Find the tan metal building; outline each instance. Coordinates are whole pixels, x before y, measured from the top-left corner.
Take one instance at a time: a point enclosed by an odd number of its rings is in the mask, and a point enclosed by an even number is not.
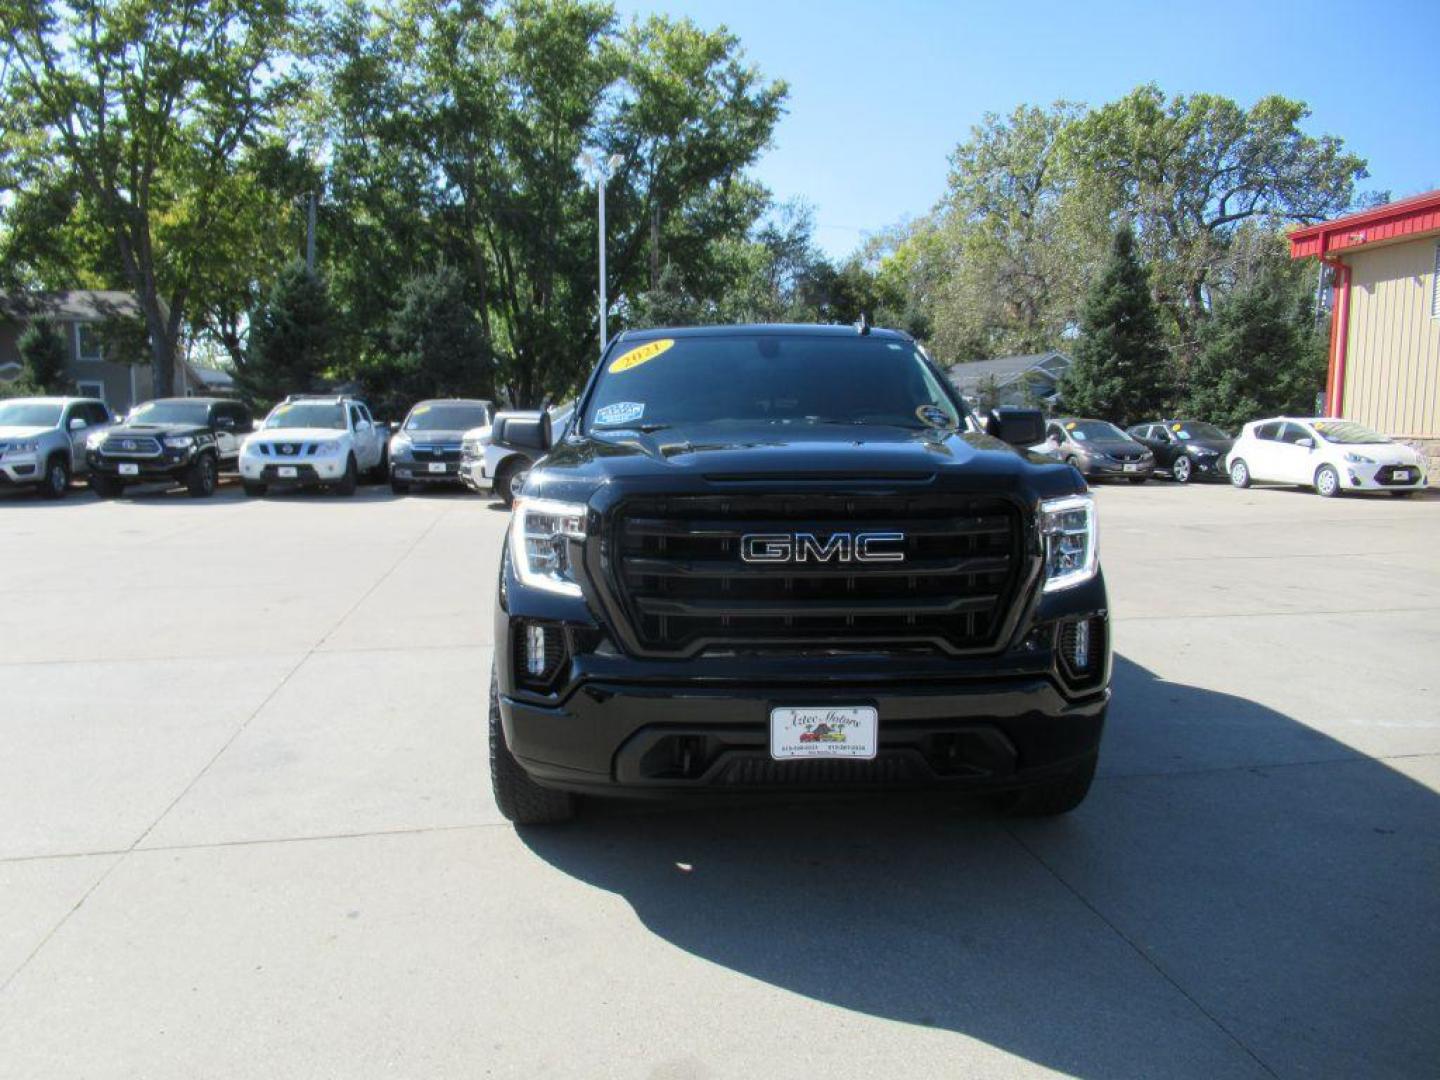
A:
[[[1333,272],[1330,356],[1326,392],[1326,414],[1354,420],[1392,436],[1410,440],[1440,440],[1440,190],[1296,231],[1290,237],[1292,258],[1319,257]],[[1440,446],[1431,444],[1432,458]]]

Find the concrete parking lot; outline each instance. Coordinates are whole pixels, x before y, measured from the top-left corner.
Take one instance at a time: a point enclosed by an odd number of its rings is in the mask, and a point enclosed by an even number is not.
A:
[[[490,605],[506,514],[472,495],[298,495],[248,502],[231,485],[206,503],[160,492],[109,503],[0,495],[0,1077],[839,1077],[1071,1075],[1085,1077],[1434,1077],[1440,1051],[1440,498],[1323,500],[1305,493],[1154,484],[1101,488],[1102,555],[1116,612],[1116,684],[1100,777],[1087,804],[1065,820],[1014,824],[978,808],[915,800],[813,802],[702,808],[597,807],[572,827],[518,832],[499,819],[489,795],[483,723],[491,647]]]

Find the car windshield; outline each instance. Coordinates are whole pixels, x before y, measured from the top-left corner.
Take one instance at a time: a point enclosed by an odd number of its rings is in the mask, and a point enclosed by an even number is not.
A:
[[[303,428],[325,428],[346,430],[345,409],[337,402],[294,402],[279,405],[268,415],[264,423],[264,429]]]
[[[1328,442],[1338,444],[1361,445],[1390,443],[1391,439],[1357,423],[1340,421],[1323,421],[1312,424],[1317,433]]]
[[[1092,440],[1110,440],[1131,441],[1129,436],[1114,425],[1108,422],[1088,420],[1074,421],[1065,421],[1063,426],[1072,438],[1081,442]]]
[[[483,404],[422,404],[412,409],[404,424],[404,429],[408,431],[462,431],[487,425],[490,421],[489,408]]]
[[[1214,425],[1202,422],[1177,422],[1171,424],[1170,428],[1176,437],[1182,440],[1201,439],[1209,439],[1222,440],[1230,438],[1225,432]]]
[[[57,404],[14,401],[0,404],[0,426],[33,427],[52,427],[58,424],[63,406]]]
[[[760,332],[658,339],[617,348],[608,355],[582,418],[585,431],[684,423],[733,421],[784,424],[873,424],[912,428],[961,426],[962,414],[913,342],[875,335],[769,334]]]
[[[145,403],[137,407],[127,418],[127,423],[138,424],[193,424],[200,425],[206,423],[209,409],[208,404],[185,401],[158,400]]]

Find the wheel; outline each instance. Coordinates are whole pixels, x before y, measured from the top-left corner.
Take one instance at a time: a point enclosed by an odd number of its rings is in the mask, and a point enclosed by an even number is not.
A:
[[[218,479],[218,468],[214,456],[208,453],[202,453],[187,471],[184,482],[188,495],[193,498],[203,498],[212,496],[216,488]]]
[[[497,806],[504,817],[515,824],[526,825],[554,824],[568,820],[574,816],[576,799],[571,793],[546,789],[534,782],[514,758],[505,742],[500,709],[496,673],[492,664],[489,704],[489,741],[492,788]]]
[[[69,464],[61,454],[55,454],[47,461],[45,474],[37,489],[41,496],[48,499],[60,499],[68,492],[71,478],[71,470]]]
[[[406,481],[397,479],[392,476],[390,483],[392,493],[398,496],[407,494],[410,490],[410,484]]]
[[[1321,496],[1327,498],[1332,498],[1341,493],[1340,480],[1338,473],[1332,466],[1323,465],[1316,472],[1314,482],[1315,491]]]
[[[1192,463],[1188,455],[1181,454],[1172,465],[1172,474],[1175,481],[1181,484],[1189,483],[1192,477]]]
[[[1083,470],[1081,468],[1077,458],[1074,455],[1070,455],[1065,458],[1065,463],[1068,464],[1083,474]]]
[[[530,469],[530,462],[523,461],[518,463],[508,463],[502,466],[495,480],[495,489],[507,507],[513,507],[515,499],[520,495]]]
[[[999,809],[1009,817],[1038,817],[1055,816],[1072,811],[1083,802],[1092,784],[1099,754],[1093,754],[1065,775],[1012,792],[1006,793],[1000,797]]]
[[[1232,485],[1240,489],[1248,488],[1251,483],[1251,477],[1248,471],[1248,467],[1242,459],[1231,461],[1229,473]]]
[[[104,499],[115,498],[123,493],[124,485],[117,477],[92,472],[87,479],[88,485],[97,497]]]
[[[243,479],[242,485],[245,496],[250,497],[258,497],[263,496],[266,492],[267,488],[265,484],[260,482]]]
[[[358,471],[356,461],[353,454],[347,457],[346,470],[344,476],[331,487],[336,494],[343,496],[352,496],[357,489],[358,481]]]

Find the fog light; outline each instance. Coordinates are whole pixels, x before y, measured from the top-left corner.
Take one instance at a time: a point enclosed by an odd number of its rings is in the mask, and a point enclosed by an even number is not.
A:
[[[1083,671],[1088,668],[1090,655],[1090,622],[1088,619],[1080,622],[1075,626],[1072,649],[1072,660],[1076,671]]]
[[[526,653],[526,668],[528,674],[537,678],[543,676],[546,671],[546,643],[545,626],[531,623],[527,628],[526,633],[527,648]]]

